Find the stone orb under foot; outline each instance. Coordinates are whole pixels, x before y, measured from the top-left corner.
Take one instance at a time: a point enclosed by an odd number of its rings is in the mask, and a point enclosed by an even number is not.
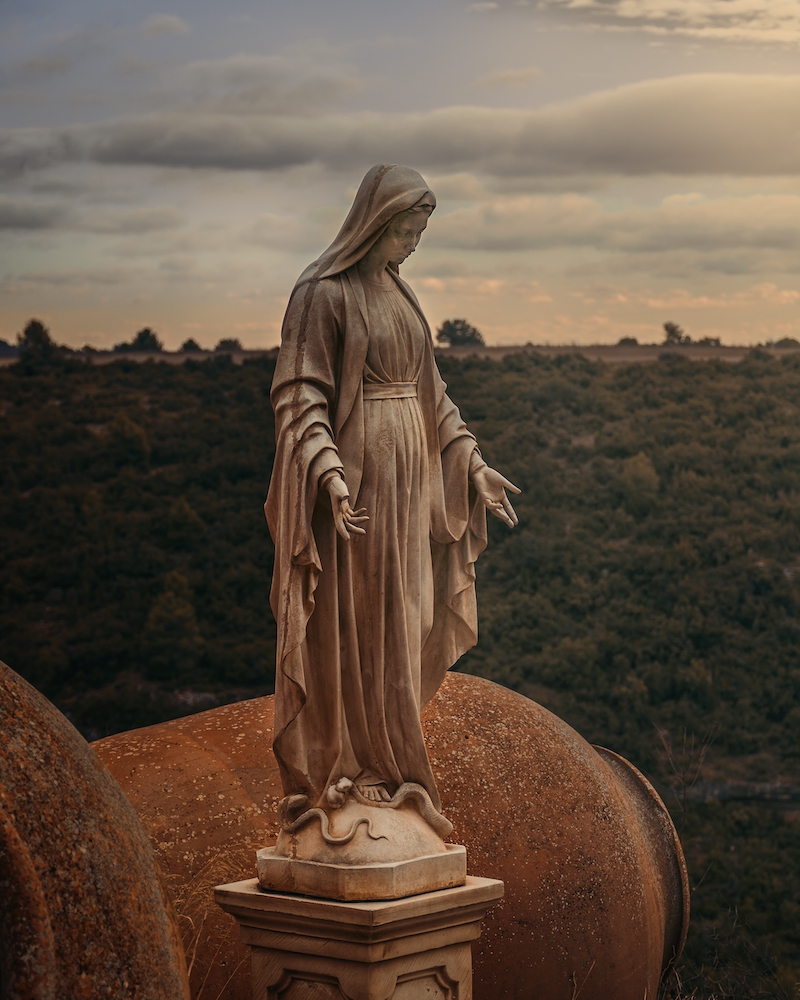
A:
[[[383,808],[376,804],[367,805],[349,797],[341,808],[327,810],[317,809],[307,812],[308,818],[300,828],[291,832],[286,829],[281,830],[276,846],[276,855],[329,864],[359,865],[410,860],[418,857],[445,853],[445,842],[424,819],[412,800],[407,800],[395,808]]]

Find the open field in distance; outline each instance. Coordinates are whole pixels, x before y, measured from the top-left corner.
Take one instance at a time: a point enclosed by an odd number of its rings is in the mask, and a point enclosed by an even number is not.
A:
[[[509,354],[530,353],[552,358],[562,355],[579,355],[588,359],[613,364],[625,364],[653,362],[670,355],[696,361],[720,360],[733,363],[743,360],[754,348],[737,346],[676,345],[670,346],[657,344],[635,345],[526,345],[464,347],[436,347],[437,356],[459,359],[475,356],[495,360],[501,359]],[[188,360],[201,361],[217,358],[224,352],[236,366],[246,361],[262,358],[275,359],[278,348],[225,352],[205,351],[188,353],[167,351],[155,352],[136,351],[121,353],[106,351],[76,353],[76,357],[95,365],[107,365],[124,359],[142,363],[150,360],[173,364],[181,364]],[[800,351],[800,347],[759,346],[755,348],[777,358],[785,357]],[[12,366],[16,361],[16,357],[0,357],[0,368]]]

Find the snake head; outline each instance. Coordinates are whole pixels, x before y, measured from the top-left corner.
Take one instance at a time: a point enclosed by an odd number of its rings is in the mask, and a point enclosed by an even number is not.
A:
[[[344,805],[348,795],[353,788],[353,782],[346,777],[342,777],[334,784],[329,786],[326,792],[326,798],[329,805],[334,809],[339,809]]]
[[[285,828],[309,807],[309,800],[307,796],[298,794],[294,794],[283,798],[278,805],[278,817],[281,827]]]

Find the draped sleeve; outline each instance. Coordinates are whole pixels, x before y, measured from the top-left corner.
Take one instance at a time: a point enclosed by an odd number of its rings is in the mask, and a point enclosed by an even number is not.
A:
[[[426,704],[439,688],[446,672],[465,652],[476,644],[478,636],[475,563],[487,545],[486,510],[469,478],[470,459],[477,446],[476,439],[466,426],[458,408],[448,395],[434,356],[432,338],[428,329],[427,355],[421,369],[418,390],[428,430],[431,506],[431,551],[434,582],[434,622],[422,652],[421,705]],[[396,279],[415,306],[422,313],[414,293],[402,279]]]
[[[328,470],[343,469],[332,428],[337,398],[337,372],[343,334],[340,282],[336,278],[297,286],[289,303],[282,331],[282,344],[270,393],[276,422],[276,455],[264,512],[275,544],[275,562],[270,601],[278,627],[277,665],[286,664],[290,654],[304,640],[306,624],[314,607],[314,593],[322,567],[311,525],[320,479]],[[302,677],[293,678],[302,688]]]

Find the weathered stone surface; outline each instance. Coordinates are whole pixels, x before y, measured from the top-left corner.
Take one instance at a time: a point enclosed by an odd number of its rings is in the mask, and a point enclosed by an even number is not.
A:
[[[462,885],[466,882],[466,853],[463,845],[445,845],[444,852],[413,857],[405,860],[357,865],[315,862],[279,855],[276,848],[262,848],[257,853],[258,880],[264,889],[344,901],[391,900]]]
[[[182,1000],[190,995],[178,932],[156,871],[152,847],[129,801],[83,738],[49,702],[4,664],[0,664],[0,999],[5,1000]]]
[[[654,996],[661,970],[681,946],[688,916],[685,870],[676,834],[662,803],[637,771],[611,753],[596,751],[560,720],[530,700],[478,678],[451,673],[423,715],[423,730],[445,813],[456,826],[451,840],[466,845],[469,873],[504,880],[506,897],[485,919],[482,937],[474,946],[475,1000],[571,1000],[637,1000]],[[282,793],[276,764],[269,750],[273,701],[266,697],[99,741],[94,747],[130,797],[153,841],[162,870],[177,896],[191,970],[193,996],[199,1000],[249,1000],[248,957],[232,921],[212,902],[213,885],[255,876],[255,850],[276,842],[278,831],[276,807]]]
[[[412,801],[408,801],[396,809],[382,808],[378,805],[364,804],[348,799],[344,806],[327,814],[320,810],[311,810],[315,815],[294,833],[281,830],[276,847],[276,855],[330,864],[355,865],[408,860],[419,857],[446,853],[445,841],[428,825]]]
[[[464,1000],[471,998],[471,943],[479,937],[483,915],[503,896],[503,883],[486,878],[468,878],[463,886],[390,901],[342,902],[260,891],[255,878],[215,888],[216,902],[237,919],[243,939],[252,948],[253,998],[265,997],[352,1000]]]

